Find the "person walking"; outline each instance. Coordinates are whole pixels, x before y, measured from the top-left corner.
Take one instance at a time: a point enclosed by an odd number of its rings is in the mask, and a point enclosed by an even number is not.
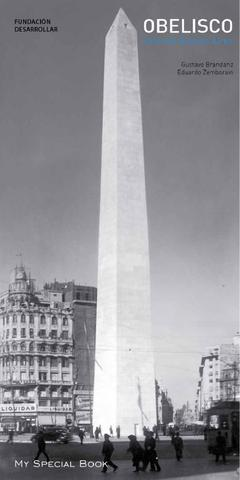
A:
[[[98,428],[97,426],[94,433],[96,441],[98,441],[100,432],[99,430],[99,426]]]
[[[81,445],[83,445],[83,441],[85,436],[85,431],[81,429],[79,431],[79,436]]]
[[[142,447],[138,441],[135,435],[129,435],[128,438],[130,440],[129,447],[126,451],[132,453],[132,463],[135,468],[135,472],[139,472],[140,468],[139,464],[140,464],[141,461],[144,465],[144,451]]]
[[[114,435],[113,434],[113,430],[112,425],[110,425],[109,430],[110,436]]]
[[[116,427],[116,431],[117,439],[120,439],[120,426],[119,425]]]
[[[104,440],[102,449],[102,453],[104,457],[104,463],[103,468],[101,472],[104,473],[108,472],[107,471],[107,467],[110,466],[112,467],[114,472],[118,469],[118,466],[111,461],[111,457],[113,453],[114,449],[114,447],[111,441],[109,440],[110,436],[111,435],[105,434],[104,435]]]
[[[7,443],[13,443],[14,430],[12,429],[10,429],[8,433],[8,438]]]
[[[216,456],[215,461],[217,462],[219,461],[219,457],[222,456],[223,463],[225,464],[226,462],[226,439],[219,430],[216,438],[215,453]]]
[[[153,436],[153,432],[149,431],[146,436],[145,443],[144,441],[145,455],[144,467],[143,470],[145,471],[150,461],[150,471],[158,471],[162,470],[159,464],[156,449],[156,441]]]
[[[36,440],[38,445],[38,451],[36,456],[34,460],[37,460],[41,454],[42,452],[45,457],[46,457],[47,461],[48,462],[49,462],[49,458],[47,453],[46,452],[46,444],[44,438],[44,432],[41,430],[40,429],[38,433],[35,437]]]
[[[183,456],[183,441],[179,434],[179,432],[177,432],[172,442],[175,449],[176,455],[176,457],[177,461],[181,461],[181,459]]]

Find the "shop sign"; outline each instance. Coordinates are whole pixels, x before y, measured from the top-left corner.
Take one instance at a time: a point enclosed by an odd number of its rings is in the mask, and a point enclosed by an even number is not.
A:
[[[27,404],[21,403],[23,404],[0,404],[0,414],[19,413],[23,414],[25,413],[27,414],[36,412],[37,410],[36,404],[31,404],[25,403]]]
[[[45,412],[62,413],[67,413],[72,412],[72,407],[61,407],[55,406],[57,407],[40,406],[38,409],[39,412]]]

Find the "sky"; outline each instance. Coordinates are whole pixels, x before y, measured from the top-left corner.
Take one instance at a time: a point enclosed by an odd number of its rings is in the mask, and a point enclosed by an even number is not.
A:
[[[200,360],[207,347],[222,343],[230,343],[238,328],[238,185],[237,64],[232,76],[183,77],[176,74],[181,62],[215,61],[236,62],[237,56],[237,2],[233,0],[103,0],[19,0],[2,0],[0,22],[0,105],[0,290],[7,289],[11,271],[19,260],[17,254],[21,253],[23,262],[41,287],[46,280],[71,280],[88,285],[97,285],[97,257],[100,186],[104,38],[119,8],[123,8],[137,29],[139,52],[150,248],[152,303],[156,376],[172,398],[175,408],[189,400],[193,407],[196,393]],[[233,46],[199,46],[146,45],[143,27],[144,18],[233,18],[234,23]],[[14,33],[14,18],[49,18],[58,28],[58,33]]]

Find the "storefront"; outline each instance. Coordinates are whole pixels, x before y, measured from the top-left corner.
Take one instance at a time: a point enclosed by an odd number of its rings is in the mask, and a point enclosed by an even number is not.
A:
[[[0,404],[0,428],[2,433],[8,433],[11,428],[17,433],[32,433],[36,432],[37,426],[37,409],[36,404],[14,404],[16,405],[8,404]]]

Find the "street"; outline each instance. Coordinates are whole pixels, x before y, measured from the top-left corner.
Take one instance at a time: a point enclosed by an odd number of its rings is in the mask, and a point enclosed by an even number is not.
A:
[[[100,461],[102,461],[101,452],[101,442],[86,444],[82,446],[78,443],[71,443],[67,445],[59,445],[55,443],[48,443],[46,449],[51,461],[48,465],[39,463],[46,460],[43,455],[39,458],[39,462],[33,465],[33,460],[37,451],[36,444],[21,442],[12,444],[0,443],[1,462],[0,469],[0,480],[25,480],[40,479],[49,480],[57,478],[62,479],[78,480],[81,476],[82,480],[102,478]],[[138,477],[150,479],[155,478],[198,480],[237,480],[238,457],[228,456],[226,465],[215,463],[214,456],[207,454],[205,441],[197,439],[185,439],[184,457],[182,462],[177,462],[169,438],[166,438],[158,444],[159,461],[162,469],[160,473],[146,472],[139,472]],[[110,467],[107,475],[111,478],[115,477],[119,480],[135,478],[131,462],[131,455],[126,453],[128,441],[115,442],[115,448],[113,459],[119,468],[115,474]]]

